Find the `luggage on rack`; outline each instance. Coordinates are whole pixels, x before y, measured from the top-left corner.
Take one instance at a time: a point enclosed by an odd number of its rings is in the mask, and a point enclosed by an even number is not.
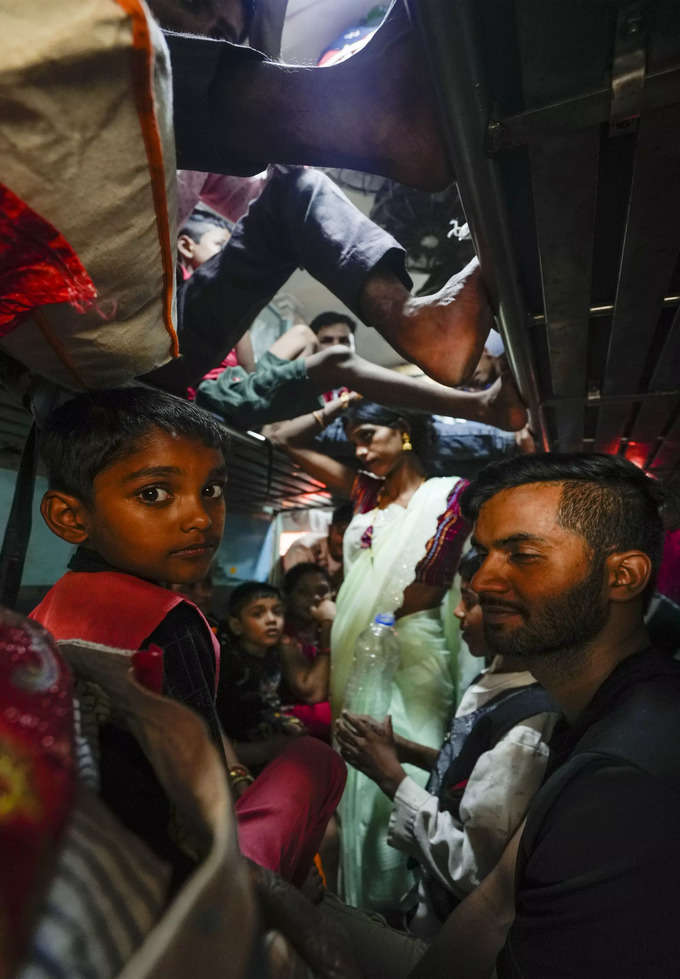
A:
[[[0,85],[0,348],[38,373],[66,387],[75,389],[118,385],[167,361],[178,350],[174,324],[174,270],[176,183],[169,55],[161,32],[140,0],[61,0],[54,4],[38,0],[0,0],[0,35],[4,40]]]

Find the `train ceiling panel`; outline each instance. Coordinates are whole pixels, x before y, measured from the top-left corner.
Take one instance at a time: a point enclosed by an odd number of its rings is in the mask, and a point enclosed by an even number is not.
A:
[[[659,476],[672,477],[680,464],[680,20],[677,0],[428,0],[410,6],[429,50],[460,194],[520,386],[538,421],[544,446],[557,449],[619,452]]]
[[[322,483],[313,479],[291,463],[287,456],[271,447],[260,438],[233,430],[225,426],[230,435],[228,466],[227,507],[231,512],[270,513],[288,508],[329,506],[333,502],[330,493]],[[0,466],[16,470],[31,424],[31,415],[10,392],[0,389]]]

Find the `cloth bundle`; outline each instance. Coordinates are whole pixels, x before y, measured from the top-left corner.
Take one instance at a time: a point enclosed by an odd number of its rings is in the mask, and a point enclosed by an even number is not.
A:
[[[0,157],[3,161],[0,192],[0,349],[56,383],[72,389],[115,386],[154,368],[178,353],[174,322],[174,266],[176,191],[170,64],[163,35],[140,0],[66,0],[47,5],[41,0],[0,0],[0,33],[5,43],[0,75]]]

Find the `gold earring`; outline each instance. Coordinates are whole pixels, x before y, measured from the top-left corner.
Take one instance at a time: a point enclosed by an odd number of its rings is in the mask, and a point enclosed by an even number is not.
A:
[[[404,432],[402,434],[402,452],[409,452],[413,450],[413,447],[408,433]]]

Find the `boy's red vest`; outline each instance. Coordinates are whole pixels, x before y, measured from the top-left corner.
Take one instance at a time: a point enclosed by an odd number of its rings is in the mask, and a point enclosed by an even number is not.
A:
[[[220,656],[219,645],[207,621],[196,605],[178,594],[134,576],[118,572],[98,571],[94,572],[67,572],[50,590],[29,616],[43,625],[57,641],[76,639],[127,650],[138,650],[173,608],[183,602],[196,609],[212,641],[216,663],[216,684],[218,679]]]

